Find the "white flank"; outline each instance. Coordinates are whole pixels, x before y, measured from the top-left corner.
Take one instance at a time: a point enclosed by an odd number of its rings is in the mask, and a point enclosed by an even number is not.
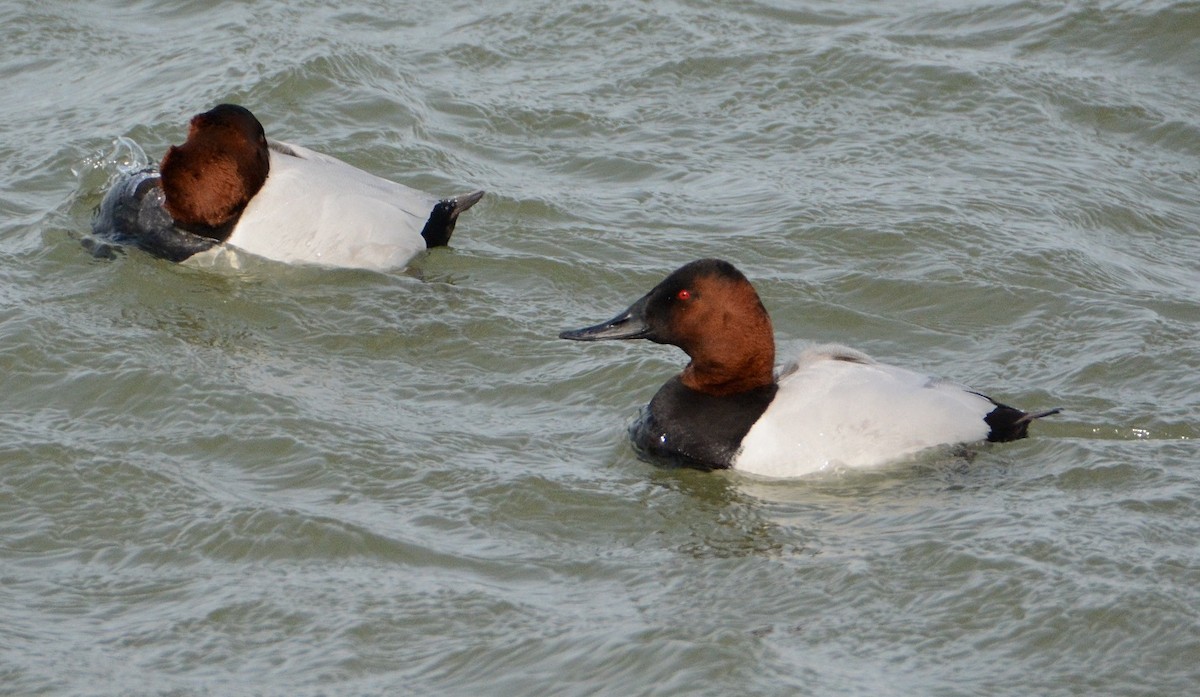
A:
[[[382,270],[402,267],[427,247],[420,233],[438,199],[431,195],[373,175],[329,156],[287,143],[271,142],[269,175],[262,189],[250,201],[227,243],[252,254],[283,262]]]
[[[826,345],[805,350],[780,379],[777,396],[748,433],[733,464],[734,469],[768,477],[793,477],[839,467],[869,468],[901,459],[935,446],[985,440],[990,429],[982,419],[996,406],[989,400],[961,386],[904,369],[875,362],[866,355],[844,347]]]

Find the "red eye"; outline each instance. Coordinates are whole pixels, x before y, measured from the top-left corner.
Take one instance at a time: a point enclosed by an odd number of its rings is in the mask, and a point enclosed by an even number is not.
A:
[[[689,300],[692,296],[690,291],[686,289],[683,289],[678,292],[676,296],[678,300],[685,301]]]

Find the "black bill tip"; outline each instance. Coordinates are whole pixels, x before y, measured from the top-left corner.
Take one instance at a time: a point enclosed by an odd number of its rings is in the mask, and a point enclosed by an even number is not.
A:
[[[578,341],[592,341],[647,338],[651,331],[642,316],[642,307],[645,301],[640,301],[609,321],[592,326],[573,330],[566,330],[559,333],[559,338]]]

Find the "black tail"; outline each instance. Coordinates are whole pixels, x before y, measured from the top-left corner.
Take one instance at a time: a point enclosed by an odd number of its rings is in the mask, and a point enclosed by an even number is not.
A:
[[[426,242],[427,248],[447,245],[456,225],[457,217],[464,211],[470,208],[482,198],[485,192],[481,190],[449,199],[440,200],[434,207],[421,234]]]
[[[1062,412],[1057,408],[1035,413],[1029,413],[992,401],[997,407],[984,417],[985,422],[989,425],[990,429],[987,440],[991,442],[1006,442],[1021,439],[1027,437],[1029,424],[1034,420]]]

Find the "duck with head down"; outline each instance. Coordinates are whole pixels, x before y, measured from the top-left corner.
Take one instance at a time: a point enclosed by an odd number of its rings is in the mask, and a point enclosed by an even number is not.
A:
[[[680,347],[691,358],[685,369],[657,392],[630,430],[636,447],[650,456],[702,469],[729,468],[772,477],[799,476],[836,467],[863,468],[896,461],[930,448],[981,441],[1007,441],[1026,437],[1029,422],[1058,410],[1030,414],[999,403],[973,390],[904,369],[879,363],[860,352],[840,346],[820,346],[805,351],[776,378],[774,337],[770,319],[751,283],[728,262],[706,258],[681,267],[614,319],[591,327],[561,332],[560,338],[582,341],[641,339]]]
[[[337,159],[290,144],[269,140],[257,118],[242,106],[223,104],[192,118],[186,143],[169,148],[158,170],[150,168],[118,177],[101,204],[92,226],[98,237],[138,246],[167,260],[182,261],[225,244],[276,261],[383,270],[405,266],[420,250],[447,244],[459,215],[481,199],[483,191],[440,200],[429,194],[374,176]]]

